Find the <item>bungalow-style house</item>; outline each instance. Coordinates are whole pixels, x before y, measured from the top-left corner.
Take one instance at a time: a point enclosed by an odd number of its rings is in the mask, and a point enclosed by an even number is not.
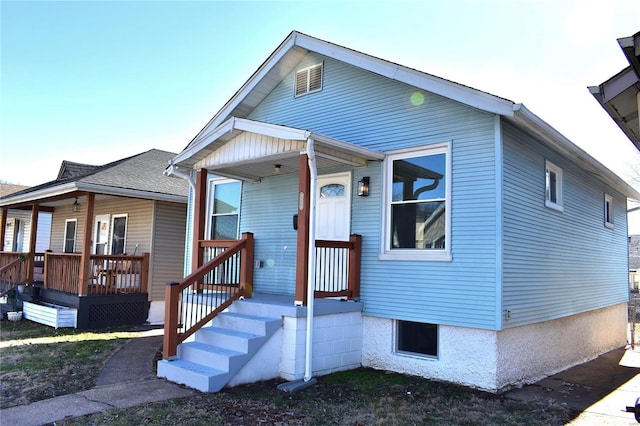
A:
[[[57,179],[0,198],[2,213],[0,242],[9,231],[8,212],[16,210],[28,210],[33,224],[43,212],[51,215],[51,232],[50,243],[46,252],[38,252],[33,244],[26,245],[22,252],[6,245],[0,255],[0,274],[21,256],[24,260],[23,274],[17,282],[31,284],[31,296],[39,301],[77,310],[77,328],[95,328],[116,325],[163,322],[165,282],[183,275],[185,233],[188,183],[163,176],[163,172],[174,153],[154,149],[100,166],[63,161]],[[35,240],[35,231],[32,226],[29,241]]]
[[[191,272],[185,279],[167,286],[163,360],[158,363],[158,375],[208,392],[250,381],[280,377],[294,383],[310,383],[317,375],[364,366],[448,381],[492,391],[533,381],[626,344],[628,287],[626,201],[639,193],[521,104],[297,32],[292,32],[174,160],[165,172],[193,181],[185,256]]]
[[[23,210],[9,210],[7,214],[7,224],[4,238],[0,243],[0,251],[10,251],[17,252],[30,251],[29,242],[29,238],[31,223],[31,216],[29,211]],[[35,252],[43,252],[49,249],[49,243],[51,223],[51,214],[43,212],[38,217]],[[0,183],[0,198],[28,188],[29,186]]]

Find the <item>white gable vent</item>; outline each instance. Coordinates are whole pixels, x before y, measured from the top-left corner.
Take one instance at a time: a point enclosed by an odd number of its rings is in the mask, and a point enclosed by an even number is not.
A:
[[[321,63],[296,71],[295,82],[295,96],[299,96],[310,93],[320,91],[322,88],[323,64]]]

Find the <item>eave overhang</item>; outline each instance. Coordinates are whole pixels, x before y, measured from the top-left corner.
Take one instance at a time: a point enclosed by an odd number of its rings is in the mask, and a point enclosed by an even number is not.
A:
[[[19,194],[6,196],[0,199],[0,207],[9,208],[24,208],[36,203],[43,206],[53,206],[71,203],[76,197],[84,196],[87,192],[96,194],[96,200],[112,197],[123,197],[183,203],[187,204],[187,197],[175,195],[150,192],[132,189],[114,187],[81,182],[68,182],[63,184]]]
[[[523,104],[515,104],[513,108],[514,116],[507,119],[530,133],[536,136],[544,143],[556,151],[573,160],[589,173],[600,180],[612,186],[628,198],[636,200],[640,200],[640,193],[630,185],[586,152],[569,140],[554,128],[527,109]]]
[[[251,181],[256,181],[268,176],[298,172],[298,157],[306,148],[307,140],[313,140],[319,169],[342,166],[363,167],[370,161],[380,161],[385,158],[383,153],[358,146],[307,130],[278,125],[240,118],[233,117],[201,136],[197,142],[174,158],[169,168],[178,167],[184,170],[205,168],[218,175]]]
[[[618,39],[618,42],[630,65],[609,79],[598,86],[587,87],[590,92],[635,146],[640,150],[640,122],[638,112],[640,108],[640,32],[632,36]]]

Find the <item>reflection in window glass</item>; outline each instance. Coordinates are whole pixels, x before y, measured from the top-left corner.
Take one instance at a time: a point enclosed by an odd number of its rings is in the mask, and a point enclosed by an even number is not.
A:
[[[404,249],[445,249],[445,243],[446,217],[445,213],[446,191],[446,154],[439,153],[411,158],[405,158],[393,161],[393,171],[390,238],[391,248]]]
[[[344,185],[338,184],[330,184],[322,187],[320,191],[320,197],[323,198],[334,197],[345,196],[345,189]]]
[[[210,223],[210,239],[217,240],[221,240],[238,239],[238,233],[239,216],[241,193],[241,183],[237,181],[231,182],[227,181],[218,183],[214,182],[211,189],[212,193],[212,200]]]
[[[111,254],[118,255],[125,254],[125,246],[126,226],[127,216],[120,216],[118,217],[114,217],[113,222],[113,227],[111,249]]]

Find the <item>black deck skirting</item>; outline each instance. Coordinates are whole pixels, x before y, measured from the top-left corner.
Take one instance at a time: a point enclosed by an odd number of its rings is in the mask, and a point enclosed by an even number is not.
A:
[[[77,324],[77,329],[97,329],[115,326],[134,325],[141,325],[147,321],[149,309],[148,293],[79,296],[68,293],[40,288],[36,290],[33,299],[78,309]]]

